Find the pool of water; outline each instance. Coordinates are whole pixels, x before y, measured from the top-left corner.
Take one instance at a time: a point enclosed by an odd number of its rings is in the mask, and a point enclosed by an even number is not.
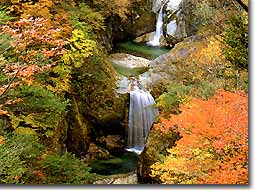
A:
[[[94,173],[101,175],[107,175],[122,174],[131,172],[136,170],[138,158],[138,155],[134,153],[130,152],[124,152],[123,154],[117,157],[112,158],[107,160],[95,160],[88,166],[92,168],[91,172]]]
[[[132,76],[137,76],[149,70],[149,69],[150,68],[146,67],[130,68],[119,65],[116,64],[112,62],[113,63],[111,63],[113,67],[117,72],[118,73],[122,75],[127,77]]]
[[[136,43],[131,41],[127,41],[127,42],[118,43],[114,49],[114,52],[121,52],[131,54],[137,56],[139,56],[144,57],[148,59],[154,59],[161,55],[169,52],[171,50],[168,48],[160,47],[156,47],[145,45],[147,44]]]

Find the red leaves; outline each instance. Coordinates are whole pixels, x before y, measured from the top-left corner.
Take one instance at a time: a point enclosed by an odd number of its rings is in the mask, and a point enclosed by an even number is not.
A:
[[[16,40],[10,45],[14,48],[15,53],[18,54],[20,61],[21,61],[27,64],[30,63],[35,63],[42,64],[38,62],[38,56],[43,55],[48,58],[55,58],[61,56],[65,51],[64,46],[69,43],[62,39],[60,33],[62,32],[58,29],[53,27],[50,20],[43,18],[33,18],[31,17],[26,19],[22,18],[16,22],[10,23],[2,27],[3,33],[8,34]]]
[[[248,136],[247,130],[248,126],[248,100],[247,95],[241,92],[235,93],[227,92],[219,90],[215,96],[210,99],[206,101],[195,98],[191,100],[188,104],[182,105],[180,106],[181,114],[177,115],[171,115],[169,120],[161,119],[161,123],[156,126],[164,132],[169,128],[175,125],[179,127],[182,135],[191,135],[194,139],[199,138],[208,139],[212,141],[214,149],[220,149],[226,145],[231,143],[232,141],[237,142],[242,142],[240,135],[244,136],[246,139]]]
[[[208,169],[206,177],[202,177],[198,183],[209,183],[230,184],[247,183],[248,171],[247,167],[248,161],[248,95],[243,92],[239,92],[233,93],[222,90],[218,90],[215,96],[207,100],[203,100],[194,98],[187,104],[180,106],[181,113],[177,115],[170,115],[170,119],[161,119],[161,123],[154,126],[164,132],[174,126],[178,126],[178,128],[182,137],[177,143],[177,148],[179,148],[179,157],[194,159],[190,151],[199,149],[204,151],[208,151],[214,154],[214,168]]]
[[[9,82],[4,84],[5,85],[0,86],[0,96],[3,96],[7,90],[12,89],[18,86],[26,84],[31,85],[34,80],[34,75],[37,73],[43,72],[50,69],[57,64],[62,55],[66,52],[65,46],[69,43],[61,36],[62,32],[61,30],[53,26],[52,22],[48,19],[44,18],[40,18],[26,17],[27,18],[22,18],[16,21],[8,22],[4,25],[0,27],[0,35],[4,37],[8,35],[4,42],[10,46],[5,50],[3,60],[0,64],[3,74],[8,78]],[[3,115],[9,113],[1,109],[5,103],[4,101],[0,107],[0,115]]]

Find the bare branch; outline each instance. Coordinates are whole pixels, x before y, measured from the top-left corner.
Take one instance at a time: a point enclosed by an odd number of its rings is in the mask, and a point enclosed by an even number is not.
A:
[[[241,0],[236,0],[236,3],[237,1],[239,5],[247,12],[248,12],[248,6]]]

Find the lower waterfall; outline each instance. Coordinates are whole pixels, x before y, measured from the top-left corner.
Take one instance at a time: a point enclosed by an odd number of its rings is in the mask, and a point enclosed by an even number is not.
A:
[[[128,133],[128,148],[125,150],[130,151],[139,154],[143,151],[150,129],[156,116],[159,114],[157,108],[155,107],[155,103],[154,99],[150,93],[146,90],[142,89],[141,86],[137,85],[138,86],[133,86],[133,88],[130,92],[130,103],[129,112]]]

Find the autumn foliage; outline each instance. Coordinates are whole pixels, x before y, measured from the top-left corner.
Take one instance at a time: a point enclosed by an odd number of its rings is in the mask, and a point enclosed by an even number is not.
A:
[[[168,155],[163,160],[152,165],[152,176],[160,179],[163,183],[180,184],[248,184],[248,99],[247,94],[240,92],[233,93],[222,90],[218,90],[216,94],[208,100],[203,100],[194,98],[186,104],[180,106],[181,113],[177,115],[170,115],[170,119],[161,119],[161,123],[157,124],[155,127],[165,133],[171,128],[176,127],[182,137],[177,143],[176,147],[168,150]]]

